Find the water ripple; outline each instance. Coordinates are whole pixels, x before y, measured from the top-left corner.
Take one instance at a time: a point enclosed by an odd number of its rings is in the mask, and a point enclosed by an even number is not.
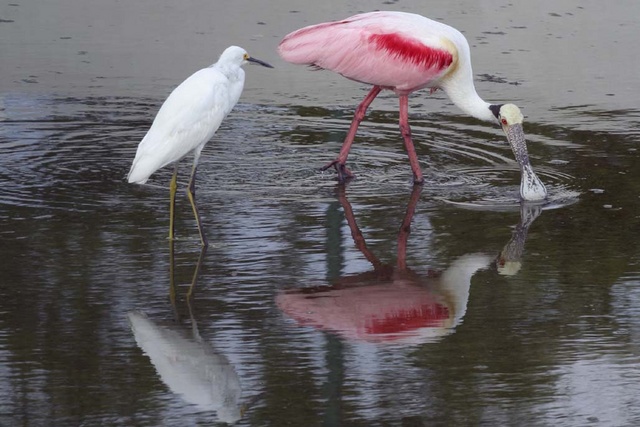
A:
[[[0,204],[78,212],[86,212],[123,203],[135,203],[151,193],[159,193],[155,203],[166,203],[160,192],[166,192],[171,171],[167,169],[154,174],[147,187],[127,186],[124,180],[138,142],[146,131],[160,102],[156,100],[109,97],[79,98],[35,97],[8,95],[3,100],[1,141],[4,151],[0,167]],[[240,104],[223,124],[214,138],[206,147],[199,167],[198,182],[199,196],[204,202],[214,195],[245,194],[255,198],[281,200],[299,199],[324,200],[331,197],[336,183],[334,170],[322,172],[318,169],[337,155],[351,118],[351,111],[301,107],[274,107]],[[430,195],[437,199],[466,203],[515,204],[518,198],[519,172],[500,130],[458,117],[419,117],[413,123],[414,138]],[[393,113],[376,112],[361,128],[347,163],[357,177],[349,186],[354,193],[373,191],[379,194],[403,194],[412,184],[412,176]],[[535,167],[552,194],[571,192],[568,183],[574,178],[551,167]],[[186,160],[179,178],[183,186],[189,166]]]

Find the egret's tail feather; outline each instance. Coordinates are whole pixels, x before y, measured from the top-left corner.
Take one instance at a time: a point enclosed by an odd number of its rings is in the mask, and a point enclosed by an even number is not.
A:
[[[136,162],[134,162],[127,176],[128,183],[132,183],[145,184],[153,171],[149,173]]]

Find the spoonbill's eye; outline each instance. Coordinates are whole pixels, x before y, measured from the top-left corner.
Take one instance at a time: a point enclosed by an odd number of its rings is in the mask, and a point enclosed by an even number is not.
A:
[[[508,125],[508,123],[507,119],[503,118],[502,117],[501,122],[503,125]]]

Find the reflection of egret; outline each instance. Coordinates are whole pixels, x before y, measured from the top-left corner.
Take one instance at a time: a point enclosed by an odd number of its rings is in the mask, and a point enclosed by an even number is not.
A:
[[[399,97],[400,128],[412,169],[415,183],[423,183],[423,177],[414,146],[408,121],[408,97],[410,93],[427,87],[432,91],[443,89],[456,106],[475,118],[501,124],[521,169],[520,196],[526,200],[540,200],[546,197],[546,189],[533,171],[529,160],[525,138],[522,127],[523,116],[514,104],[493,105],[479,98],[474,86],[469,45],[464,35],[454,28],[419,15],[402,12],[378,11],[360,14],[338,21],[308,26],[288,34],[279,44],[279,55],[290,63],[312,65],[316,67],[334,71],[352,80],[373,85],[369,93],[358,107],[338,157],[323,168],[335,166],[340,183],[352,176],[345,164],[358,127],[365,115],[367,108],[383,89],[393,90]]]
[[[370,251],[362,234],[356,223],[352,208],[341,185],[339,199],[356,245],[373,267],[370,271],[340,278],[329,286],[285,291],[277,297],[277,303],[281,310],[301,324],[337,332],[344,337],[372,342],[415,344],[433,340],[453,332],[453,328],[460,322],[465,313],[469,295],[470,281],[475,272],[490,265],[491,260],[489,256],[478,254],[465,255],[454,261],[449,268],[440,274],[421,276],[406,267],[406,252],[411,223],[422,187],[415,186],[398,235],[398,254],[395,266],[384,264]]]
[[[144,184],[153,173],[164,166],[175,163],[174,171],[170,186],[170,223],[169,238],[173,239],[178,162],[190,153],[195,155],[187,193],[194,213],[203,247],[208,245],[203,229],[195,201],[195,177],[198,161],[203,148],[238,101],[243,89],[245,76],[241,66],[249,61],[272,68],[270,65],[249,56],[245,50],[236,46],[231,46],[224,51],[216,63],[193,74],[173,90],[160,109],[151,127],[139,145],[128,178],[128,182]]]
[[[241,384],[237,373],[229,359],[201,338],[189,301],[195,285],[204,253],[204,249],[199,259],[188,294],[189,312],[192,327],[190,332],[176,325],[159,325],[142,312],[134,311],[127,314],[137,344],[150,359],[161,379],[173,393],[180,395],[187,402],[195,405],[202,410],[215,411],[221,421],[232,423],[237,421],[242,417],[243,407],[240,403],[241,393]],[[172,302],[175,301],[175,289],[171,273],[171,288]]]
[[[502,275],[513,276],[520,270],[522,257],[529,227],[542,212],[542,207],[539,205],[522,202],[520,209],[520,221],[516,227],[509,242],[503,248],[495,262],[498,272]]]

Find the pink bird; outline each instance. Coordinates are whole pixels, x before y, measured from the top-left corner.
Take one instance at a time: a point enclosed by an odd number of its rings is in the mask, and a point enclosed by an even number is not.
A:
[[[371,103],[383,89],[393,90],[399,97],[400,129],[409,158],[415,183],[421,184],[424,180],[412,139],[408,118],[408,97],[410,93],[424,88],[444,90],[455,105],[472,116],[485,121],[500,122],[521,169],[520,196],[526,200],[543,200],[547,194],[545,187],[533,171],[529,161],[525,137],[522,127],[523,116],[514,104],[498,105],[487,103],[478,96],[474,87],[469,46],[464,36],[457,30],[447,25],[416,14],[401,12],[380,11],[361,14],[339,21],[317,24],[300,29],[289,34],[279,44],[279,54],[284,60],[296,64],[305,64],[334,71],[351,80],[373,85],[368,94],[358,107],[338,157],[323,168],[335,167],[340,183],[353,176],[345,164],[358,127]]]

